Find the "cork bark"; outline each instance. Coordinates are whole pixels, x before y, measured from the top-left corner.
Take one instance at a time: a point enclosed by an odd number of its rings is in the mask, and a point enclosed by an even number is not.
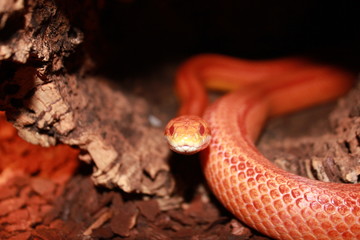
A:
[[[95,62],[92,58],[92,51],[88,48],[95,40],[91,33],[96,35],[96,26],[98,5],[93,5],[92,1],[80,1],[85,8],[78,8],[69,1],[21,0],[17,1],[5,0],[0,3],[1,20],[0,25],[1,36],[0,47],[1,74],[0,91],[0,110],[5,110],[8,120],[13,123],[21,137],[31,143],[47,147],[62,143],[81,149],[81,159],[93,165],[93,179],[96,184],[119,188],[126,192],[134,192],[148,194],[167,195],[173,190],[173,183],[166,160],[168,152],[163,140],[160,128],[152,126],[148,120],[150,115],[147,103],[142,98],[123,93],[119,87],[107,79],[89,74],[95,67]],[[77,15],[84,16],[78,24],[83,26],[82,31],[72,23]],[[83,41],[85,35],[88,41]]]
[[[359,183],[360,169],[359,159],[360,147],[360,85],[358,82],[354,87],[347,95],[336,102],[330,103],[321,107],[317,107],[298,113],[280,118],[271,120],[259,144],[260,151],[278,166],[296,174],[310,178],[328,182],[351,183]]]

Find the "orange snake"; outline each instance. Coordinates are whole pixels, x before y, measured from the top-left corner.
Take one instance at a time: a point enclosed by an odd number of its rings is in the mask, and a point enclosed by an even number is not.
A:
[[[219,55],[201,55],[188,60],[178,71],[176,85],[182,104],[179,115],[202,115],[211,129],[212,138],[208,147],[201,152],[203,170],[209,186],[221,203],[239,219],[256,230],[276,239],[360,239],[360,185],[320,182],[289,173],[275,166],[256,149],[254,142],[259,134],[267,118],[297,110],[311,105],[324,102],[343,95],[353,84],[354,75],[335,67],[313,63],[304,59],[296,58],[262,61],[247,61]],[[188,129],[198,131],[201,136],[210,133],[205,123],[198,123],[193,127],[182,127],[178,120],[171,120],[165,129],[165,136],[169,138],[182,135],[176,132]],[[237,88],[238,90],[222,97],[205,110],[208,101],[204,84],[208,87],[226,90]]]

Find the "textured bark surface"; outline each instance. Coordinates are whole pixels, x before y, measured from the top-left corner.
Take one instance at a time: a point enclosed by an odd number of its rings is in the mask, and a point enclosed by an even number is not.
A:
[[[359,137],[360,133],[359,124],[360,118],[359,103],[360,85],[358,85],[348,94],[346,98],[340,99],[334,108],[334,104],[329,104],[319,108],[314,108],[307,111],[271,121],[268,128],[260,142],[259,147],[262,152],[279,166],[296,174],[323,181],[350,183],[359,183],[360,169],[359,155],[360,151],[360,144]],[[329,115],[329,118],[323,118],[324,115]]]
[[[76,73],[70,74],[66,65],[67,57],[71,54],[76,55],[76,48],[82,48],[83,33],[72,26],[66,12],[63,8],[70,6],[70,2],[59,3],[52,1],[33,0],[26,3],[22,1],[8,1],[2,2],[2,30],[8,33],[8,39],[0,43],[0,57],[3,76],[0,85],[0,109],[5,110],[8,118],[18,130],[20,136],[29,142],[43,146],[51,146],[62,143],[82,149],[81,159],[94,165],[93,179],[97,184],[120,188],[126,192],[133,192],[163,196],[169,194],[173,188],[173,184],[166,161],[167,150],[162,138],[160,128],[151,126],[148,119],[150,115],[148,106],[141,98],[123,94],[118,87],[110,84],[107,80],[82,74],[92,68],[91,59],[83,60]],[[11,36],[7,29],[14,26],[13,20],[18,24],[18,28],[13,29]],[[96,7],[88,4],[84,12]],[[90,0],[82,3],[91,4]],[[95,19],[91,18],[83,21],[90,21]]]

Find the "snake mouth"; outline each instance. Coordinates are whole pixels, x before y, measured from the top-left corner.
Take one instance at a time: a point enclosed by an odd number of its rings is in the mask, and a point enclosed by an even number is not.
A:
[[[176,152],[180,154],[191,155],[196,153],[204,149],[209,145],[211,138],[211,136],[206,136],[203,140],[199,142],[189,141],[186,138],[185,140],[187,141],[179,141],[177,138],[177,141],[173,139],[166,136],[167,141],[168,139],[168,144],[171,150]]]
[[[198,147],[189,145],[178,145],[176,146],[172,146],[172,150],[179,153],[184,154],[192,154],[198,151]]]

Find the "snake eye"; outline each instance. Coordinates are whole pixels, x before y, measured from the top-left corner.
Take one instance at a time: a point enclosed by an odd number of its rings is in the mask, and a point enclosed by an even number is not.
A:
[[[174,127],[172,124],[171,126],[168,130],[169,134],[172,135],[174,134]]]
[[[205,132],[205,127],[201,124],[200,123],[199,130],[200,135],[202,135],[203,136]]]

